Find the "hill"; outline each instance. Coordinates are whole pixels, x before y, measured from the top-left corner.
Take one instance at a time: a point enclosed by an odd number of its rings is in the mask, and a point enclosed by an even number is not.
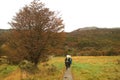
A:
[[[69,33],[67,33],[66,42],[66,44],[69,48],[70,50],[71,48],[75,50],[73,51],[76,51],[77,54],[82,55],[97,55],[99,54],[97,53],[102,53],[98,55],[117,55],[120,53],[119,50],[120,52],[120,28],[99,28],[93,27],[91,28],[83,28],[83,29],[81,28],[76,30]]]

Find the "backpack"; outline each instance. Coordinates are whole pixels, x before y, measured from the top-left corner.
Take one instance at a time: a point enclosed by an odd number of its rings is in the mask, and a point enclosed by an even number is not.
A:
[[[70,57],[68,60],[70,63],[71,64],[72,63],[72,59]]]
[[[66,57],[65,62],[69,62],[71,64],[72,63],[72,59],[71,58],[67,58]]]

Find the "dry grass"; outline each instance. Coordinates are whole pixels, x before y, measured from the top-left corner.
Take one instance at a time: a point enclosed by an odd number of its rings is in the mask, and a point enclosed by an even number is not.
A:
[[[21,80],[21,73],[20,69],[15,70],[17,71],[12,72],[9,76],[4,79],[5,80]]]
[[[73,61],[71,70],[74,78],[74,80],[119,80],[120,78],[120,63],[119,65],[120,56],[96,56],[98,57],[90,56],[74,56],[76,57],[72,57]],[[64,58],[66,57],[53,57],[55,58],[51,58],[51,60],[47,62],[43,63],[40,63],[38,66],[40,70],[37,74],[27,74],[27,73],[22,75],[21,71],[19,70],[21,69],[15,69],[17,70],[13,72],[4,78],[5,79],[0,78],[0,79],[5,80],[21,80],[21,76],[22,78],[24,75],[24,79],[22,80],[62,80],[64,73],[65,69],[64,62]]]
[[[119,59],[120,59],[120,56],[76,56],[72,57],[73,59],[73,61],[83,63],[92,63],[92,64],[96,63],[99,64],[97,63],[104,64],[109,62],[116,63],[116,60]]]

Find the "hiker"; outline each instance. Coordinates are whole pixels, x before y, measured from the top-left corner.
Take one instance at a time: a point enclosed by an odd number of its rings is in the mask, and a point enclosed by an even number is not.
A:
[[[66,69],[70,68],[70,67],[72,63],[72,59],[70,55],[67,55],[65,59],[65,63]]]

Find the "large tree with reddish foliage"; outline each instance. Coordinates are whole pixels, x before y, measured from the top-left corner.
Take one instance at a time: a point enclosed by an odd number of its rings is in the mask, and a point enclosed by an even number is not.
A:
[[[20,10],[14,17],[10,23],[11,27],[12,25],[13,30],[11,34],[11,37],[9,41],[10,46],[17,50],[17,54],[20,56],[21,60],[25,59],[30,61],[36,64],[37,65],[39,61],[42,61],[46,59],[48,55],[52,53],[52,54],[57,50],[61,48],[61,44],[63,43],[64,39],[64,31],[63,33],[64,28],[63,21],[54,11],[50,11],[48,7],[47,9],[43,3],[38,1],[39,0],[35,0],[29,5],[27,5]]]

